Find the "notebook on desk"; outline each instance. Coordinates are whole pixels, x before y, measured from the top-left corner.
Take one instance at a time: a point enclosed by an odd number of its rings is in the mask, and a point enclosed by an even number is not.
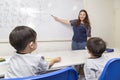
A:
[[[108,48],[106,48],[105,53],[115,52],[114,51],[114,49]]]
[[[2,62],[6,61],[5,58],[0,57],[0,62]]]

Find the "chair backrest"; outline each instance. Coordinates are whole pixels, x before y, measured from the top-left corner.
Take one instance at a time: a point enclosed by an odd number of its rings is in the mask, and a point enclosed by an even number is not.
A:
[[[76,70],[71,67],[68,67],[55,71],[44,74],[39,75],[35,76],[26,77],[22,78],[18,78],[6,79],[4,80],[78,80],[78,76]]]
[[[110,60],[109,60],[106,65],[105,68],[104,68],[99,80],[120,80],[120,58],[114,58]]]

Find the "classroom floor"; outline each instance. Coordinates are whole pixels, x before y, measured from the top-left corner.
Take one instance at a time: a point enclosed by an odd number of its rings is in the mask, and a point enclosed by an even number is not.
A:
[[[80,64],[82,65],[76,65],[75,68],[78,73],[78,75],[79,79],[77,80],[85,80],[84,71],[83,69],[84,65],[85,64]]]
[[[79,75],[79,79],[77,80],[85,80],[85,76],[83,75]]]

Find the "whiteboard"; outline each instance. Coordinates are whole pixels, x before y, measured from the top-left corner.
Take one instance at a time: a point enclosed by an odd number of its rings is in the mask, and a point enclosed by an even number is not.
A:
[[[54,18],[50,16],[53,15],[66,19],[70,20],[78,18],[79,11],[83,8],[83,0],[0,0],[0,40],[8,40],[9,38],[9,34],[14,27],[16,26],[25,25],[33,28],[37,33],[37,38],[39,41],[60,40],[71,40],[73,35],[72,27],[70,26],[65,25],[58,22],[53,19]]]

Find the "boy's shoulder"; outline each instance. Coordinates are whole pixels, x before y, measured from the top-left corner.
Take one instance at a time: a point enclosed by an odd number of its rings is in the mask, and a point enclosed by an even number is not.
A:
[[[42,56],[41,55],[31,54],[19,54],[17,53],[10,58],[12,59],[22,59],[35,60],[33,59],[38,60],[42,59]]]
[[[89,58],[87,59],[85,64],[90,65],[97,65],[106,63],[108,61],[108,57],[106,55],[103,55],[99,58],[95,58],[93,59]]]

